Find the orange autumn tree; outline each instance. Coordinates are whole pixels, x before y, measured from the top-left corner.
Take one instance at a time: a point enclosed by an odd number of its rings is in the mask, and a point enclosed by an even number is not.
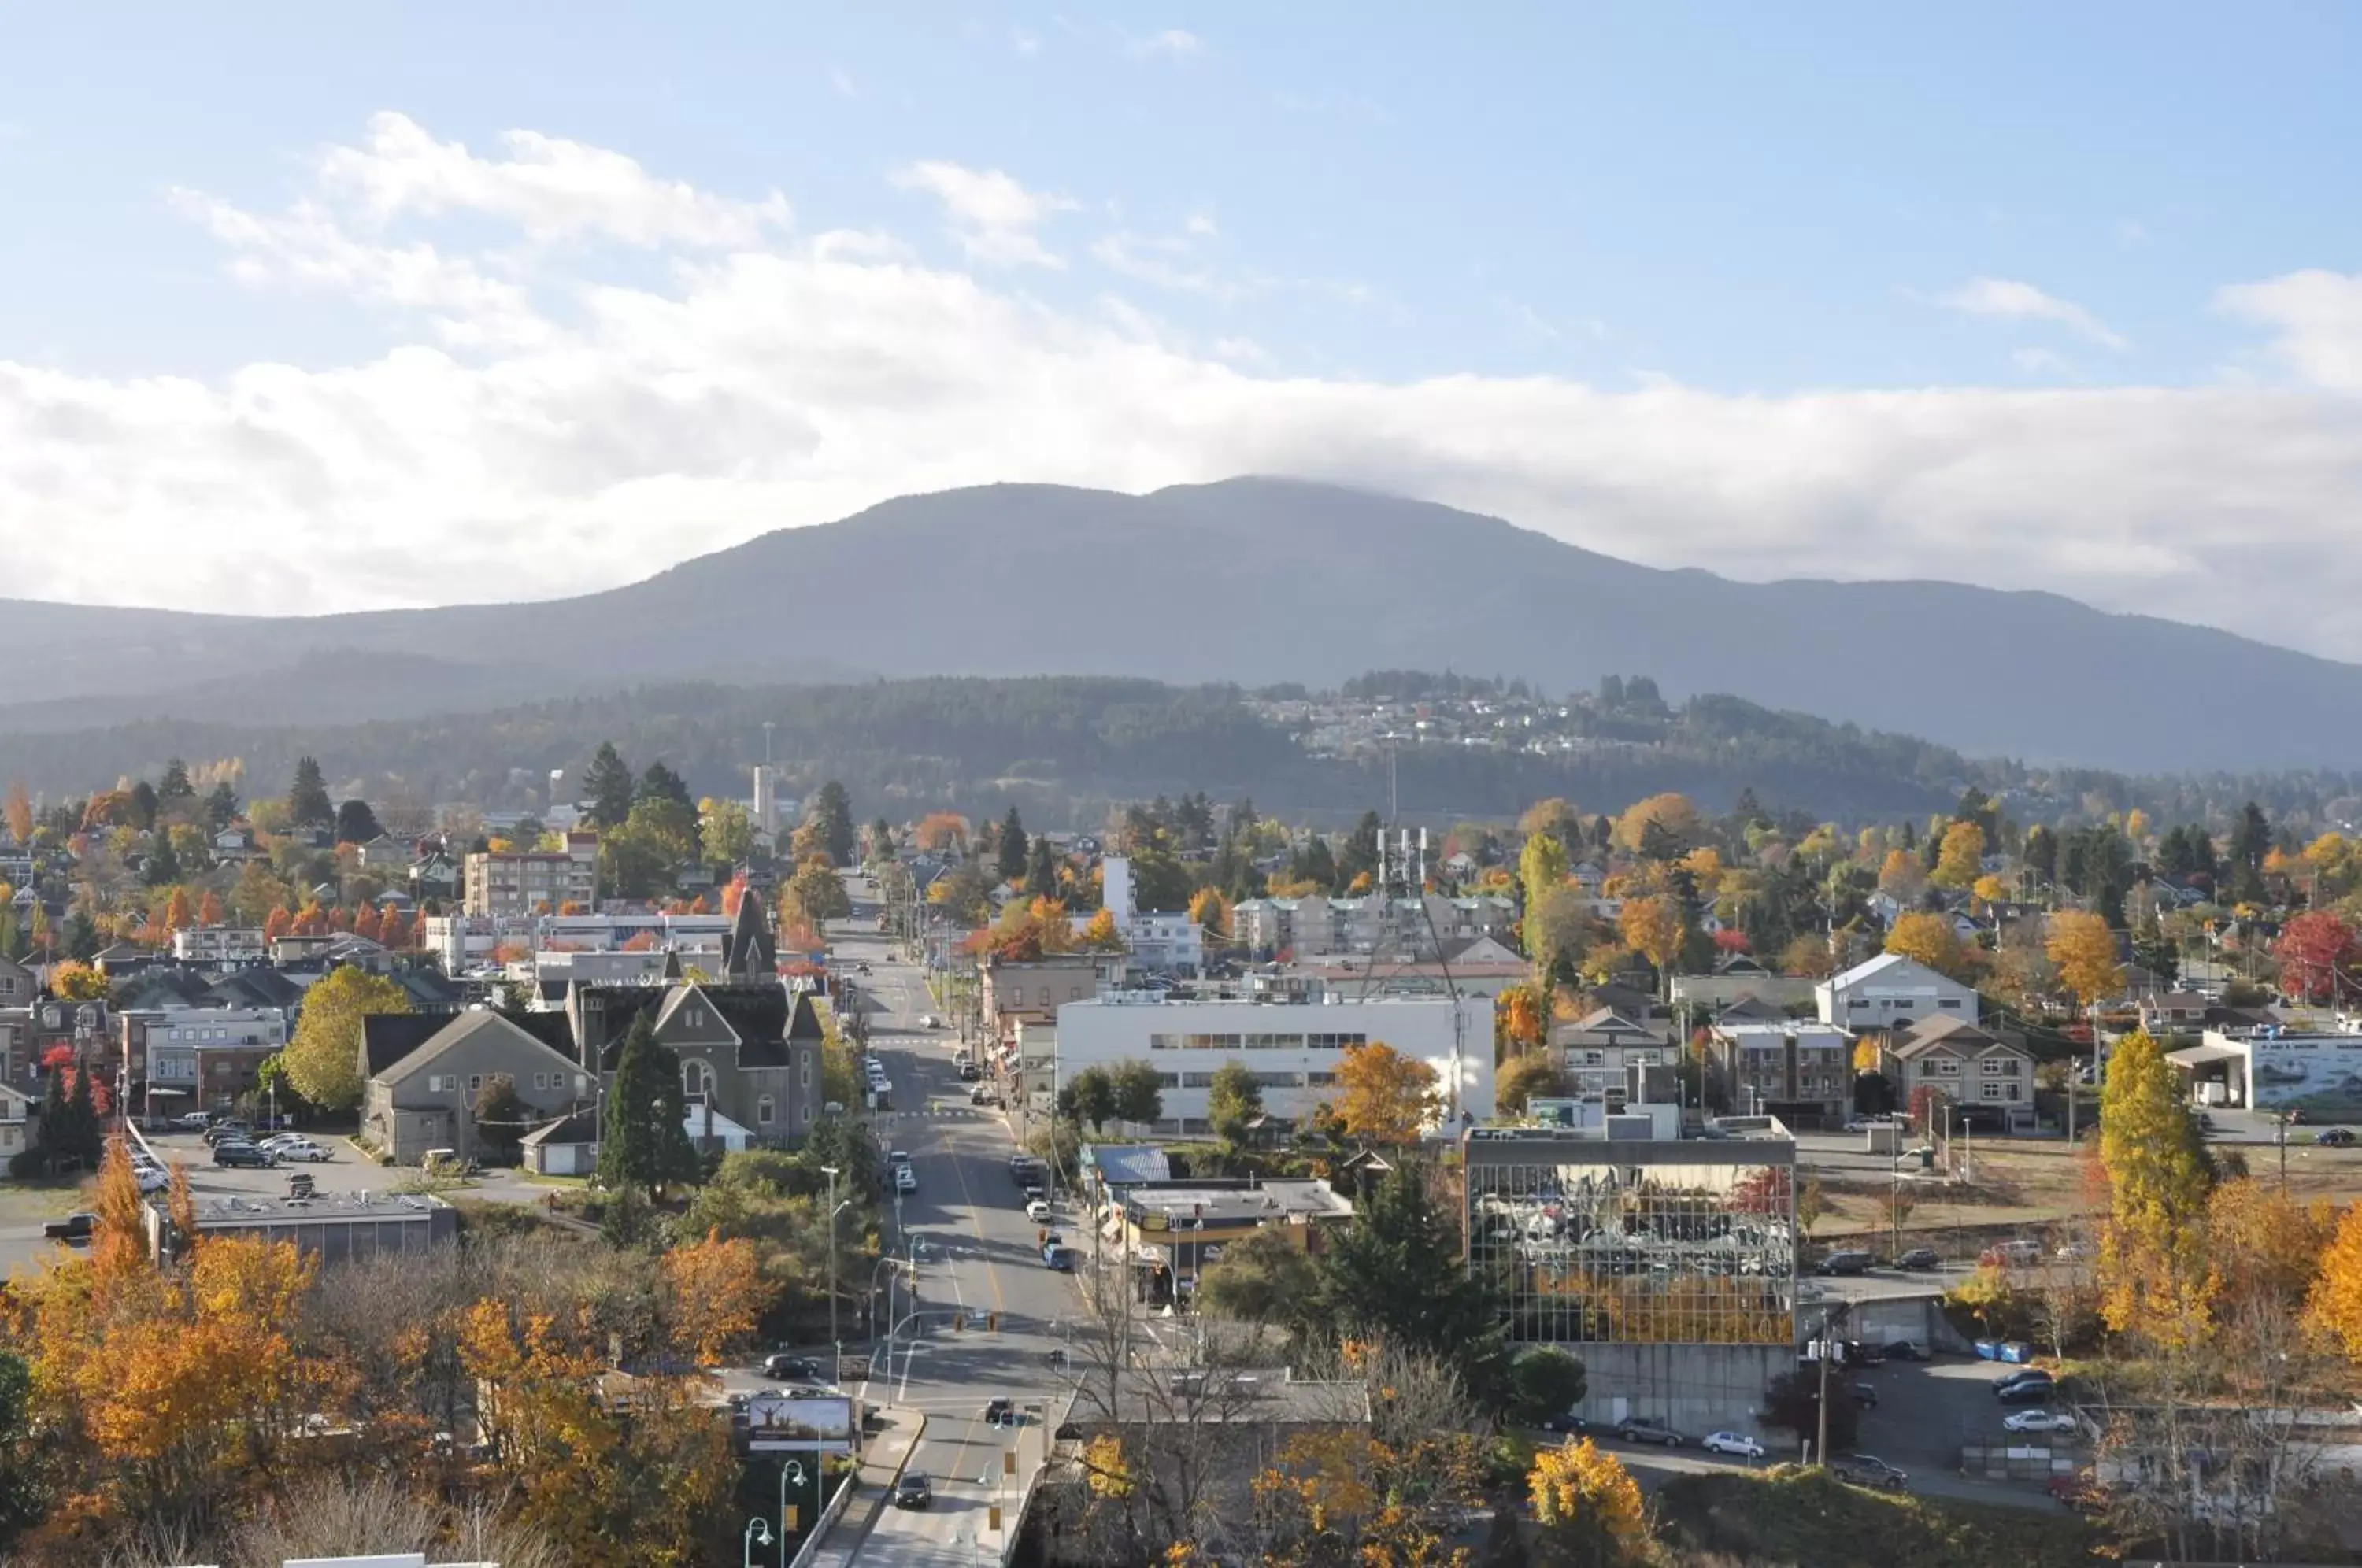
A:
[[[216,927],[225,923],[226,916],[223,903],[216,893],[208,889],[200,899],[195,916],[195,923],[202,927]]]
[[[661,1307],[674,1350],[702,1366],[720,1365],[732,1352],[751,1341],[760,1320],[778,1289],[763,1277],[760,1259],[753,1242],[745,1238],[722,1239],[718,1231],[710,1230],[704,1240],[668,1250],[660,1259]]]
[[[1382,1043],[1346,1048],[1338,1066],[1334,1111],[1348,1135],[1373,1143],[1403,1144],[1415,1141],[1424,1128],[1440,1119],[1445,1104],[1434,1068]]]
[[[162,925],[167,932],[176,932],[189,927],[193,922],[192,910],[186,888],[175,887],[169,895],[160,918]]]
[[[263,934],[266,943],[274,943],[290,934],[293,929],[293,918],[284,906],[274,906],[269,912],[263,923]]]

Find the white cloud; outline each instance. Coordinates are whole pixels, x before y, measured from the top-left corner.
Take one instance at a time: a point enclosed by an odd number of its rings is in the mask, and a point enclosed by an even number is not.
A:
[[[546,241],[596,235],[638,246],[748,247],[761,244],[789,226],[793,216],[785,198],[776,193],[752,203],[702,193],[684,182],[654,179],[635,160],[618,153],[526,130],[510,131],[501,139],[511,156],[503,161],[479,158],[459,142],[437,141],[414,121],[396,112],[372,116],[364,146],[329,148],[316,160],[320,183],[333,196],[356,202],[374,222],[467,211],[515,224],[530,239]]]
[[[1167,28],[1146,36],[1129,39],[1128,50],[1137,58],[1163,56],[1178,60],[1193,57],[1203,51],[1203,41],[1197,36],[1184,29]]]
[[[970,259],[995,266],[1034,265],[1062,269],[1065,262],[1042,244],[1034,231],[1060,212],[1076,210],[1078,204],[1061,196],[1029,191],[1004,171],[979,171],[945,160],[924,160],[896,171],[892,177],[897,185],[931,193],[943,202],[952,229]]]
[[[2038,348],[2022,348],[2012,352],[2012,363],[2030,373],[2058,376],[2071,374],[2074,369],[2070,361],[2054,351]]]
[[[1099,238],[1090,247],[1092,256],[1114,273],[1163,289],[1230,303],[1259,285],[1254,281],[1228,279],[1197,259],[1192,239],[1187,237],[1153,237],[1120,230]]]
[[[2055,297],[2025,282],[1978,277],[1938,301],[1950,308],[1981,316],[2014,320],[2041,320],[2062,326],[2091,340],[2119,350],[2128,346],[2126,340],[2081,306]]]
[[[2271,354],[2302,378],[2320,387],[2342,392],[2362,393],[2362,274],[2344,274],[2312,269],[2254,283],[2229,287],[2218,292],[2217,304],[2233,315],[2274,328],[2278,334],[2270,346]]]
[[[2349,499],[2362,485],[2362,398],[2260,386],[1976,389],[1721,395],[1661,380],[1618,392],[1557,377],[1459,374],[1406,382],[1289,373],[1241,337],[1202,344],[1117,298],[1059,310],[967,271],[922,265],[890,235],[777,233],[759,249],[676,239],[666,269],[617,281],[598,250],[539,255],[530,279],[510,274],[511,234],[552,221],[539,207],[502,206],[494,235],[381,234],[340,217],[326,185],[285,214],[258,217],[193,196],[181,199],[257,288],[335,290],[393,316],[403,345],[378,357],[313,370],[255,362],[217,379],[93,376],[0,360],[0,552],[15,565],[10,591],[38,597],[282,613],[578,591],[619,583],[776,527],[824,522],[898,493],[1024,479],[1135,490],[1257,471],[1385,487],[1500,514],[1574,543],[1660,566],[1701,566],[1736,576],[1931,577],[2067,592],[2105,606],[2210,623],[2362,657],[2362,554],[2353,550]],[[2225,293],[2225,307],[2274,327],[2283,354],[2328,385],[2354,385],[2362,363],[2330,350],[2356,282],[2300,274]],[[668,211],[711,212],[723,199],[692,191]]]

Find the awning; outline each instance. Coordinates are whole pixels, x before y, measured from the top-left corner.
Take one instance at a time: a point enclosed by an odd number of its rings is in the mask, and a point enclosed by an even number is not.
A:
[[[2228,1044],[2201,1044],[2167,1053],[2166,1059],[2179,1066],[2192,1068],[2229,1060],[2244,1060],[2247,1053],[2241,1046]]]

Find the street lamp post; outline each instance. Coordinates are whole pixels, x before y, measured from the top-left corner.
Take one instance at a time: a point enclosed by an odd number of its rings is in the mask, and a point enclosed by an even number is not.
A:
[[[836,1197],[839,1166],[822,1167],[828,1179],[830,1209],[829,1223],[829,1295],[832,1340],[835,1360],[833,1381],[840,1386],[842,1381],[842,1343],[838,1320],[839,1307],[837,1297],[837,1218],[839,1211]]]
[[[800,1461],[790,1459],[784,1463],[780,1474],[779,1513],[781,1523],[780,1546],[780,1568],[788,1568],[789,1558],[788,1538],[788,1496],[790,1484],[800,1489],[806,1479]],[[815,1504],[813,1528],[817,1526],[822,1494],[820,1462],[815,1455]]]
[[[770,1546],[773,1539],[767,1520],[758,1516],[749,1518],[744,1536],[742,1558],[742,1568],[753,1568],[752,1552],[756,1544]]]

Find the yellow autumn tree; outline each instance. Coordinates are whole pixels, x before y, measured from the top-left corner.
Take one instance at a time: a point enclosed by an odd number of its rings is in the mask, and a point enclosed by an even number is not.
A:
[[[1945,832],[1940,848],[1938,861],[1932,878],[1937,886],[1955,889],[1970,888],[1981,872],[1981,860],[1986,847],[1982,830],[1974,822],[1954,822]]]
[[[1079,939],[1079,944],[1084,951],[1102,953],[1120,953],[1126,951],[1128,945],[1117,926],[1112,911],[1102,908],[1087,922]]]
[[[1627,945],[1645,956],[1661,974],[1669,977],[1684,944],[1687,930],[1680,905],[1669,896],[1659,895],[1625,900],[1617,919],[1618,933]]]
[[[2109,1187],[2109,1218],[2103,1231],[2099,1265],[2103,1319],[2114,1332],[2138,1334],[2162,1349],[2187,1349],[2203,1338],[2213,1285],[2204,1223],[2212,1176],[2196,1127],[2185,1107],[2175,1070],[2153,1037],[2138,1030],[2116,1042],[2102,1097],[2100,1155]]]
[[[406,992],[392,980],[351,965],[337,968],[306,992],[300,1021],[284,1053],[290,1080],[308,1102],[326,1109],[345,1110],[358,1104],[361,1093],[360,1050],[365,1017],[374,1014],[406,1014],[414,1011]]]
[[[2210,1291],[2217,1304],[2257,1306],[2278,1318],[2301,1309],[2320,1271],[2323,1256],[2336,1231],[2336,1214],[2327,1202],[2302,1203],[2279,1186],[2239,1176],[2216,1186],[2207,1198],[2205,1225],[2208,1260],[2213,1274]]]
[[[2318,1273],[2306,1297],[2305,1315],[2307,1325],[2338,1346],[2349,1359],[2362,1366],[2362,1201],[2348,1205],[2338,1222],[2334,1236],[2320,1256]]]
[[[1231,938],[1231,908],[1220,890],[1209,886],[1198,890],[1191,899],[1187,909],[1193,922],[1198,925],[1208,941],[1226,944]]]
[[[1534,987],[1522,981],[1505,987],[1496,999],[1498,1029],[1506,1054],[1513,1055],[1530,1050],[1541,1044],[1546,1025],[1541,999]]]
[[[1907,904],[1915,901],[1926,887],[1926,875],[1919,862],[1910,852],[1897,848],[1888,852],[1882,861],[1879,876],[1879,889],[1899,902]]]
[[[1618,1568],[1645,1562],[1650,1540],[1646,1508],[1637,1484],[1618,1460],[1586,1437],[1581,1442],[1539,1452],[1528,1478],[1529,1494],[1548,1560],[1585,1565],[1589,1568]]]
[[[2124,988],[2115,939],[2103,916],[2092,911],[2067,911],[2050,916],[2045,952],[2057,967],[2062,981],[2086,1008],[2114,995]]]
[[[1337,1069],[1336,1115],[1349,1135],[1373,1143],[1403,1144],[1414,1142],[1424,1128],[1440,1119],[1445,1104],[1434,1068],[1381,1042],[1345,1049]]]
[[[724,1239],[711,1230],[703,1240],[668,1250],[659,1260],[663,1310],[674,1349],[701,1366],[714,1366],[752,1339],[762,1315],[777,1288],[765,1279],[756,1246],[747,1238]]]
[[[1875,1074],[1881,1070],[1881,1056],[1878,1042],[1865,1035],[1855,1043],[1851,1055],[1851,1063],[1854,1072],[1859,1075]]]
[[[1696,807],[1683,795],[1669,792],[1658,794],[1638,802],[1616,820],[1611,841],[1623,849],[1677,861],[1694,847],[1704,830]]]
[[[105,974],[87,963],[71,959],[55,966],[50,970],[49,982],[50,991],[61,999],[75,1001],[104,999],[109,993],[110,987]]]
[[[1973,976],[1972,961],[1948,916],[1924,911],[1910,911],[1898,916],[1887,933],[1883,951],[1912,958],[1951,978],[1965,982]]]

